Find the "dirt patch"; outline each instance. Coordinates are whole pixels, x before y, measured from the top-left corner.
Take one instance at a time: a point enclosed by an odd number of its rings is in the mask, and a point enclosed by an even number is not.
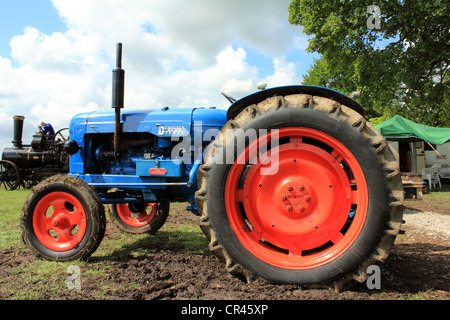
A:
[[[330,289],[305,289],[298,286],[286,285],[274,285],[260,279],[249,283],[226,273],[223,264],[211,254],[196,254],[184,250],[176,246],[162,248],[155,244],[150,249],[151,254],[137,257],[130,255],[112,261],[107,258],[92,257],[89,264],[81,268],[81,290],[69,290],[61,284],[61,290],[55,289],[51,278],[37,280],[44,290],[43,299],[84,299],[88,300],[101,299],[112,299],[135,300],[139,299],[190,300],[366,300],[407,299],[450,300],[450,279],[449,275],[450,257],[448,229],[436,232],[433,223],[438,221],[438,216],[408,207],[405,212],[406,234],[399,237],[388,259],[381,266],[381,290],[369,290],[365,283],[357,284],[348,290],[340,292]],[[25,267],[37,259],[27,250],[15,248],[0,250],[0,299],[11,299],[8,293],[12,287],[20,291],[32,290],[38,283],[26,280],[30,277],[24,272],[17,272],[17,267]],[[197,224],[197,218],[186,213],[169,216],[169,223]],[[107,233],[121,232],[108,222]],[[441,226],[449,222],[450,216],[446,215],[437,223]],[[102,260],[110,266],[105,274]],[[64,279],[57,280],[62,283],[67,277],[67,273]]]

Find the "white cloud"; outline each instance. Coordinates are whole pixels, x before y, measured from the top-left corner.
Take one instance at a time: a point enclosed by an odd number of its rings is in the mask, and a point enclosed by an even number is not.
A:
[[[115,43],[124,42],[123,66],[126,71],[126,81],[125,108],[140,108],[214,106],[224,108],[230,104],[220,94],[221,90],[239,98],[256,90],[256,83],[264,79],[271,86],[299,83],[295,64],[286,61],[285,55],[291,50],[299,49],[303,44],[299,29],[288,25],[288,7],[290,0],[277,1],[267,0],[226,1],[218,0],[175,1],[145,0],[81,0],[75,1],[53,0],[54,5],[67,27],[66,33],[45,34],[34,28],[26,28],[22,34],[15,37],[10,41],[12,61],[0,57],[0,148],[9,147],[12,139],[12,116],[16,114],[25,115],[24,143],[28,143],[37,125],[42,121],[51,122],[55,128],[67,127],[72,116],[80,112],[96,110],[109,110],[111,95],[111,72],[115,62]],[[262,79],[258,78],[258,66],[249,64],[245,46],[273,58],[274,74]]]
[[[267,81],[272,87],[279,86],[290,85],[299,83],[299,79],[297,74],[296,69],[295,63],[291,62],[287,62],[283,59],[274,59],[273,61],[275,70],[273,74],[267,77]]]

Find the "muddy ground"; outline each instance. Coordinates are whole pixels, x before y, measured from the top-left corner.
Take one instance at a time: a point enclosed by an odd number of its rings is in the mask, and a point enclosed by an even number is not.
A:
[[[436,213],[422,213],[430,208],[421,208],[422,202],[414,201],[405,208],[404,218],[407,223],[403,228],[407,234],[399,237],[389,257],[381,266],[381,289],[369,290],[365,283],[355,285],[350,289],[339,292],[332,289],[307,289],[290,285],[273,285],[259,279],[249,283],[226,273],[221,262],[212,255],[196,254],[181,249],[174,245],[171,249],[154,247],[149,255],[105,262],[112,266],[107,274],[83,274],[80,290],[65,290],[58,292],[50,290],[44,293],[43,299],[70,300],[74,299],[91,300],[98,299],[111,300],[115,299],[128,300],[146,299],[169,300],[290,300],[386,300],[409,299],[432,300],[450,300],[450,242],[447,228],[437,231],[419,221],[415,221],[414,217],[422,214],[429,224],[435,221]],[[14,267],[25,266],[36,259],[28,250],[15,248],[0,250],[0,278],[4,280],[2,285],[17,286],[17,290],[30,290],[34,284],[19,278],[27,276],[12,271]],[[171,223],[184,223],[197,224],[197,218],[189,214],[172,214],[169,218]],[[119,231],[112,223],[108,222],[107,236]],[[445,214],[444,218],[447,224],[450,216]],[[0,299],[10,299],[10,297],[0,295]],[[100,294],[100,287],[108,289]],[[92,268],[99,268],[98,264],[92,264]]]

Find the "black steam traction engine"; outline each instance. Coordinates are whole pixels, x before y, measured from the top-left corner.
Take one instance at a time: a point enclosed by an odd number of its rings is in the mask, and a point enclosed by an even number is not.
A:
[[[29,188],[46,178],[55,174],[62,173],[67,173],[69,169],[69,156],[63,152],[64,143],[67,139],[68,129],[66,128],[57,131],[54,135],[50,135],[44,132],[41,128],[34,134],[30,145],[23,145],[22,140],[24,116],[14,116],[14,140],[12,141],[13,147],[4,149],[2,155],[2,160],[0,160],[0,186],[3,185],[6,189],[13,190],[21,186],[25,188]]]

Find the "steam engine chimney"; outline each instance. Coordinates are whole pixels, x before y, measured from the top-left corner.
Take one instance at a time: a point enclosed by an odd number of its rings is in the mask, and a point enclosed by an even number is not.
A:
[[[13,142],[12,140],[13,148],[18,149],[22,149],[22,143],[23,127],[23,123],[25,118],[26,117],[18,115],[14,115],[16,116],[13,116],[14,123]]]

